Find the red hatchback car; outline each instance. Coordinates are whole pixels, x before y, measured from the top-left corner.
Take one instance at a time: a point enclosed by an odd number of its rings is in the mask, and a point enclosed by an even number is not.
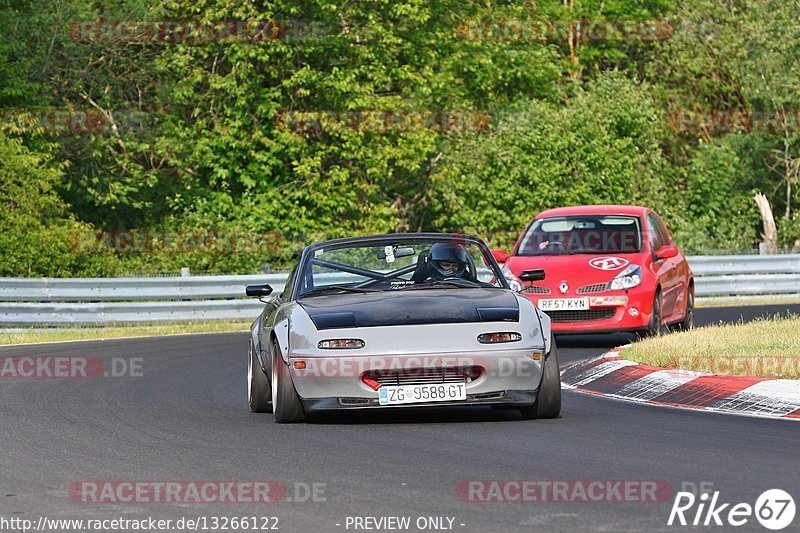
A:
[[[633,206],[581,206],[552,209],[538,214],[525,229],[510,255],[500,250],[494,250],[495,259],[504,264],[504,273],[512,286],[551,317],[553,331],[557,333],[592,333],[635,332],[657,334],[665,325],[691,329],[694,318],[694,286],[692,274],[685,258],[673,242],[669,232],[658,215],[648,208]],[[521,272],[536,269],[544,270],[545,279],[539,274]]]

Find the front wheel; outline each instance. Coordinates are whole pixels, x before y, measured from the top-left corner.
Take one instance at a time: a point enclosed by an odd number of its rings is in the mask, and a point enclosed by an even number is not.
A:
[[[520,408],[521,415],[524,420],[555,418],[559,416],[561,407],[561,394],[560,371],[555,340],[552,340],[552,344],[550,352],[545,360],[543,374],[536,401],[533,405]]]
[[[662,300],[661,291],[659,290],[655,293],[651,314],[650,321],[646,331],[645,335],[649,337],[659,336],[661,334],[662,326]]]
[[[695,300],[694,287],[689,287],[687,294],[686,309],[684,319],[676,325],[676,329],[682,331],[688,331],[693,329],[695,324],[694,309]]]
[[[303,422],[305,417],[303,408],[295,388],[292,382],[288,367],[284,362],[281,356],[277,343],[273,343],[272,372],[272,401],[276,423],[290,423]]]
[[[251,411],[257,413],[272,412],[271,401],[271,389],[269,381],[261,366],[252,342],[250,342],[248,358],[248,398]]]

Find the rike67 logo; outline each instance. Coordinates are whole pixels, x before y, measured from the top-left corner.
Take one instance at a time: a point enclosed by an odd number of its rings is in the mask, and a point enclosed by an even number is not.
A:
[[[754,506],[748,503],[723,503],[719,501],[720,491],[715,491],[711,494],[705,492],[698,497],[692,492],[677,492],[668,520],[668,525],[697,526],[730,526],[737,527],[750,523],[753,517],[765,528],[775,531],[781,530],[792,524],[796,511],[795,502],[790,494],[780,489],[770,489],[761,494],[757,499]]]

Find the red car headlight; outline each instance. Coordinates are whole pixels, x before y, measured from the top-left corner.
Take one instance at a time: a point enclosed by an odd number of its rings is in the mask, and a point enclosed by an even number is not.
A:
[[[629,289],[640,285],[642,281],[641,268],[636,265],[629,265],[613,279],[609,283],[607,287],[608,290],[620,290]]]

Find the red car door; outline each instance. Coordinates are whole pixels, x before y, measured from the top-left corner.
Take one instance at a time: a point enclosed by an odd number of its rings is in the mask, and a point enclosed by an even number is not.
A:
[[[681,278],[678,267],[679,257],[661,258],[657,257],[657,252],[664,246],[672,244],[667,232],[659,217],[654,213],[650,212],[647,216],[647,227],[648,237],[653,258],[653,271],[658,277],[662,293],[662,320],[672,319],[675,312],[678,296],[681,292]]]
[[[669,259],[669,268],[671,272],[670,276],[674,282],[674,304],[671,312],[673,321],[674,320],[683,318],[685,312],[689,277],[689,268],[685,256],[676,248],[677,254],[673,257]],[[666,226],[661,218],[656,214],[655,217],[657,226],[661,231],[667,245],[676,246]],[[669,315],[665,314],[665,318]]]

